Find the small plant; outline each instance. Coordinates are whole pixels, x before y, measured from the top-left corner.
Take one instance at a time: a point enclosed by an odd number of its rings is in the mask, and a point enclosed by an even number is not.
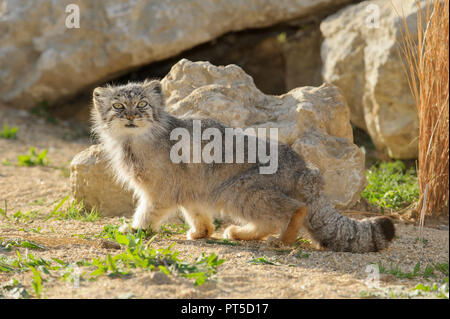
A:
[[[11,250],[12,247],[20,247],[32,249],[46,250],[45,246],[42,245],[31,241],[19,239],[15,239],[17,240],[7,240],[0,243],[0,247],[4,247],[2,248],[6,250]]]
[[[108,255],[102,259],[94,259],[92,263],[96,268],[90,275],[94,277],[106,274],[113,277],[121,277],[129,275],[132,268],[140,268],[147,269],[151,271],[160,271],[167,275],[172,273],[177,274],[183,277],[195,279],[194,285],[202,285],[210,276],[216,272],[216,268],[225,261],[219,258],[214,254],[207,256],[203,253],[194,264],[190,264],[178,259],[179,252],[172,250],[174,244],[164,249],[157,249],[151,248],[148,243],[144,248],[143,240],[146,236],[145,231],[138,231],[136,235],[129,233],[125,235],[110,227],[104,229],[105,234],[110,239],[113,235],[116,242],[126,247],[126,252],[113,256]]]
[[[68,195],[60,201],[50,213],[45,220],[53,219],[62,220],[68,220],[72,219],[87,222],[91,222],[96,221],[100,218],[96,209],[91,209],[88,213],[86,210],[83,202],[72,201],[66,209],[61,209],[64,203],[69,199],[70,195]]]
[[[385,267],[382,264],[380,260],[378,263],[378,268],[380,273],[385,274],[390,274],[398,278],[403,279],[403,278],[412,279],[416,277],[422,277],[424,278],[435,277],[434,271],[436,268],[428,264],[422,272],[420,262],[417,263],[414,268],[412,272],[405,272],[400,269],[398,263],[395,267],[391,262],[389,269],[389,270]]]
[[[378,166],[372,166],[366,173],[368,185],[362,192],[362,197],[369,201],[370,204],[380,206],[383,210],[384,208],[397,209],[405,207],[419,199],[419,189],[416,172],[414,168],[406,169],[405,164],[401,161],[397,161],[395,162],[390,162],[382,163]]]
[[[143,240],[149,235],[144,231],[139,231],[135,234],[129,233],[125,235],[117,231],[117,226],[106,225],[98,237],[109,238],[122,245],[126,250],[114,256],[108,254],[103,258],[96,258],[91,261],[78,261],[75,265],[95,268],[88,272],[81,273],[80,278],[88,273],[90,280],[95,280],[96,277],[104,275],[112,277],[122,277],[130,275],[133,269],[139,268],[151,271],[159,271],[167,275],[171,274],[193,279],[195,285],[203,285],[212,275],[216,273],[217,269],[225,260],[219,258],[214,253],[209,255],[202,253],[195,262],[187,262],[178,258],[180,252],[173,250],[174,243],[167,248],[157,249],[150,247],[151,239],[145,246]],[[30,252],[24,260],[17,249],[17,258],[11,258],[0,255],[0,272],[26,272],[31,270],[33,273],[33,289],[39,298],[42,294],[42,284],[43,280],[41,272],[49,276],[51,271],[60,270],[64,271],[59,277],[60,280],[70,281],[73,280],[73,265],[53,257],[51,261],[34,257]]]
[[[177,224],[173,223],[174,224],[164,224],[161,226],[160,235],[163,238],[168,238],[174,235],[179,234],[185,234],[189,228],[189,227],[186,223],[181,224]]]
[[[8,282],[6,284],[0,285],[0,298],[3,297],[2,292],[5,293],[8,298],[21,299],[26,299],[30,298],[30,295],[26,289],[25,286],[20,283],[17,279],[13,278]]]
[[[266,256],[262,256],[264,257],[254,258],[253,258],[248,262],[252,264],[269,265],[277,265],[279,264],[275,261],[272,261],[268,260]]]
[[[302,245],[311,245],[311,240],[310,240],[303,238],[298,238],[295,243],[295,246],[298,247]]]
[[[208,239],[207,238],[206,243],[211,244],[227,245],[230,246],[240,246],[241,244],[241,243],[228,240],[229,239],[217,239],[219,240],[212,239]]]
[[[118,232],[119,226],[117,225],[108,224],[104,226],[102,232],[95,237],[97,237],[105,239],[115,239],[115,234]]]
[[[2,297],[1,291],[6,292],[6,293],[9,298],[20,299],[26,299],[30,298],[30,296],[25,287],[18,280],[13,278],[8,282],[6,284],[0,285],[0,297]]]
[[[297,249],[299,250],[294,254],[295,257],[300,259],[309,258],[310,254],[306,253],[304,253],[301,249]]]
[[[4,209],[0,208],[0,215],[4,217],[5,219],[9,220],[9,218],[7,214],[7,203],[5,199],[4,202]]]
[[[39,165],[41,166],[45,166],[49,164],[49,161],[47,157],[47,152],[48,152],[45,148],[42,152],[38,153],[34,147],[30,147],[28,155],[19,155],[17,158],[19,167],[20,166],[35,166]]]
[[[441,272],[443,274],[448,277],[449,275],[449,263],[442,263],[440,264],[435,264],[434,266],[436,270]]]
[[[183,269],[186,273],[181,273],[181,275],[187,278],[194,278],[195,280],[194,284],[199,286],[204,284],[209,277],[217,272],[217,267],[224,263],[225,261],[224,259],[220,259],[213,253],[209,255],[203,253],[197,260],[194,264],[193,267],[185,264],[184,263],[182,268],[181,266],[178,271]]]
[[[39,211],[35,210],[31,210],[33,211],[24,212],[20,211],[15,212],[12,217],[13,217],[16,222],[23,223],[28,222],[38,217]]]
[[[30,265],[29,266],[29,267],[33,273],[32,285],[37,297],[40,298],[41,298],[42,290],[42,280],[43,282],[40,272],[36,268]]]
[[[214,218],[213,222],[215,229],[216,230],[217,230],[222,226],[223,222],[221,220]]]
[[[439,298],[444,298],[449,299],[449,288],[448,277],[446,282],[440,286],[439,287],[437,283],[431,284],[433,285],[425,284],[425,285],[420,283],[413,289],[420,292],[424,292],[434,294]]]
[[[41,232],[42,228],[39,226],[38,226],[35,228],[30,229],[30,231],[38,234]]]
[[[24,260],[18,250],[16,252],[18,258],[9,258],[5,256],[0,255],[0,272],[25,272],[30,270],[29,266],[37,267],[38,265],[47,275],[49,272],[49,267],[51,267],[51,261],[45,260],[41,258],[37,258],[32,254],[30,252]]]
[[[7,124],[4,124],[2,132],[0,129],[0,138],[11,139],[16,139],[16,136],[18,129],[19,128],[15,127],[9,128]]]

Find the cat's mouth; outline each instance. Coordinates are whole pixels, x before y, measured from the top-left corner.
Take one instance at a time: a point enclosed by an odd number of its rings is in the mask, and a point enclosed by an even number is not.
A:
[[[132,123],[127,123],[129,124],[125,124],[125,127],[130,128],[134,128],[138,127],[138,126]]]

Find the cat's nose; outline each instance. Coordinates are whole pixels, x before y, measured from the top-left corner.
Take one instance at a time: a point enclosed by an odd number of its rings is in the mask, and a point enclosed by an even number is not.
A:
[[[131,121],[135,119],[135,116],[133,115],[127,115],[126,118]]]

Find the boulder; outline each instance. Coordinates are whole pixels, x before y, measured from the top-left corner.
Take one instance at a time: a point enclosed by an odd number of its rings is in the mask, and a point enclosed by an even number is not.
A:
[[[70,166],[70,180],[72,196],[77,200],[84,202],[86,209],[90,210],[95,207],[101,216],[131,216],[134,209],[135,203],[131,192],[121,187],[114,179],[100,145],[94,145],[77,154],[73,159]]]
[[[0,89],[0,102],[10,106],[30,109],[45,101],[50,105],[70,97],[91,86],[111,79],[142,65],[172,57],[188,49],[216,38],[226,33],[245,29],[266,27],[292,19],[307,16],[328,8],[335,8],[351,1],[351,0],[209,0],[177,1],[119,0],[102,1],[80,0],[74,2],[70,0],[55,1],[49,0],[2,0],[0,4],[0,71],[2,82]],[[76,28],[73,7],[65,7],[73,3],[79,6],[79,28]]]
[[[325,81],[335,84],[342,89],[351,111],[351,120],[354,125],[368,132],[377,148],[387,153],[390,157],[402,159],[416,158],[418,153],[418,132],[419,122],[415,102],[409,87],[407,76],[404,67],[399,45],[401,43],[403,26],[402,18],[398,14],[404,13],[407,20],[410,32],[417,35],[417,8],[415,0],[395,0],[391,1],[378,0],[374,1],[366,1],[346,7],[322,21],[320,28],[324,38],[321,49],[321,53],[323,64],[322,74]]]
[[[163,91],[166,96],[167,112],[179,117],[198,116],[216,119],[230,126],[243,128],[274,127],[278,128],[279,139],[289,145],[307,161],[319,168],[325,178],[325,192],[334,204],[339,208],[349,207],[357,201],[366,183],[364,172],[364,155],[353,142],[352,130],[349,119],[350,113],[341,91],[334,85],[324,84],[319,87],[308,87],[296,88],[281,96],[264,95],[255,85],[252,78],[236,65],[215,66],[207,62],[194,62],[184,59],[175,64],[162,82]],[[123,210],[117,207],[129,207],[133,205],[130,194],[125,192],[121,193],[117,186],[112,185],[97,146],[93,146],[75,157],[71,165],[72,190],[75,198],[84,201],[86,205],[102,205],[104,210],[108,204],[109,212],[101,212],[106,215],[114,215]]]

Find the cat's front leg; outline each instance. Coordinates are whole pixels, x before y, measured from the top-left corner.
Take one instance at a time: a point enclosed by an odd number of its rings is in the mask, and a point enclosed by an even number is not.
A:
[[[140,229],[146,229],[149,227],[152,232],[157,232],[161,226],[162,223],[167,216],[169,214],[175,210],[171,207],[159,207],[158,205],[154,205],[150,202],[146,200],[141,199],[137,207],[132,219],[131,224],[125,224],[120,227],[119,231],[123,233]]]
[[[192,240],[210,237],[214,231],[214,227],[211,216],[204,208],[194,204],[189,205],[184,205],[187,207],[180,207],[182,213],[187,223],[189,224],[190,228],[187,234],[187,239]]]

